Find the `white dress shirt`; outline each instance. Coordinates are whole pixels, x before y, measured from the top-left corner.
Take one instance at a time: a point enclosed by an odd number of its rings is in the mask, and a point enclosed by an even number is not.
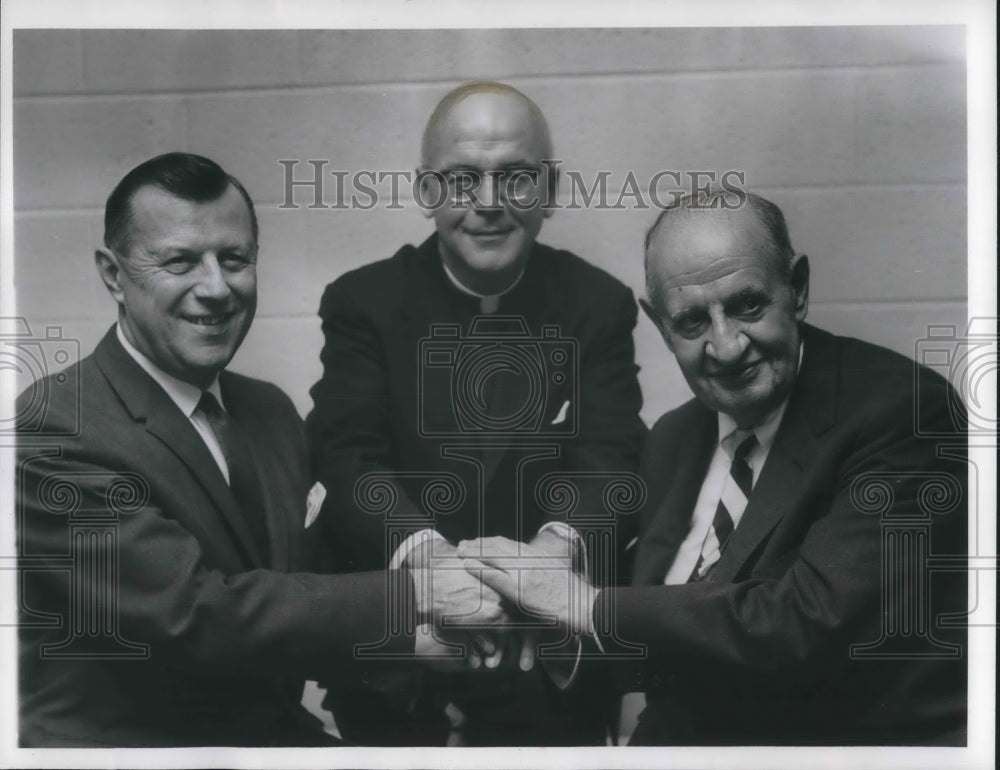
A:
[[[202,396],[202,390],[165,372],[139,351],[126,339],[119,323],[116,330],[118,339],[124,349],[146,373],[151,376],[188,419],[207,447],[228,485],[229,482],[229,470],[220,444],[207,419],[197,408]],[[222,409],[221,392],[217,376],[207,390],[214,396]]]
[[[719,413],[718,418],[720,439],[717,444],[695,505],[688,533],[681,545],[664,580],[665,585],[676,585],[686,583],[694,570],[723,492],[723,488],[729,475],[733,454],[739,441],[734,441],[738,434],[740,439],[749,435],[747,431],[740,431],[730,416]],[[751,431],[758,441],[746,458],[752,470],[752,483],[756,484],[771,447],[787,405],[787,401],[763,423]]]
[[[732,457],[738,441],[733,441],[734,434],[740,430],[731,416],[718,412],[718,441],[694,509],[688,533],[681,545],[664,580],[665,585],[677,585],[687,583],[697,563],[704,542],[714,518],[732,462]],[[746,459],[752,470],[752,485],[756,484],[770,451],[788,403],[787,397],[779,408],[752,430],[758,441]],[[805,347],[800,343],[798,366],[800,369]],[[741,437],[749,435],[746,431],[741,431]]]

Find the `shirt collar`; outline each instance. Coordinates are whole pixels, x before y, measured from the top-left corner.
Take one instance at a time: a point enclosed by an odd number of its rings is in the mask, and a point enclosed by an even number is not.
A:
[[[203,391],[197,387],[181,380],[165,372],[131,344],[124,335],[120,324],[117,324],[116,333],[119,341],[124,349],[142,369],[154,379],[178,407],[184,415],[190,418],[199,404]],[[218,376],[207,389],[221,405],[222,401]]]
[[[741,436],[748,436],[751,432],[756,436],[757,442],[764,451],[768,452],[773,443],[790,398],[790,393],[777,409],[765,418],[761,423],[750,430],[743,430]],[[738,441],[732,442],[726,440],[740,429],[733,418],[727,414],[718,412],[719,442],[731,457]],[[804,340],[800,345],[797,372],[801,369],[804,351]]]
[[[486,300],[491,299],[496,299],[508,293],[519,283],[523,276],[525,271],[524,266],[515,280],[502,292],[492,295],[485,295],[474,291],[462,284],[458,278],[442,260],[442,266],[451,283],[458,289],[465,294]]]

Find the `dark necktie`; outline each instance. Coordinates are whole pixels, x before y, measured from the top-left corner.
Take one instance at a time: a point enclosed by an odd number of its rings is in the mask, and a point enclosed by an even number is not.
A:
[[[723,486],[723,490],[711,525],[702,546],[698,561],[688,582],[696,582],[704,579],[719,560],[746,507],[752,487],[753,471],[746,458],[756,445],[756,436],[752,433],[743,439],[734,452],[729,474]]]
[[[214,396],[206,391],[202,395],[197,408],[206,418],[221,447],[228,469],[230,487],[244,515],[244,519],[251,532],[259,553],[266,567],[269,561],[269,543],[261,489],[255,467],[249,451],[246,438],[235,421],[223,410]]]

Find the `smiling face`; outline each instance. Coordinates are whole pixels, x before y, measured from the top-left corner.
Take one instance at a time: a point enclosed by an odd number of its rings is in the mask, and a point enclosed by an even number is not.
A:
[[[219,199],[202,203],[181,199],[150,185],[139,188],[130,200],[131,220],[126,257],[102,248],[97,254],[101,276],[119,305],[119,324],[129,342],[167,373],[201,388],[207,387],[232,358],[251,326],[256,307],[256,247],[248,205],[231,184]]]
[[[473,93],[460,101],[428,131],[424,161],[425,170],[439,172],[449,183],[450,195],[435,186],[436,175],[425,179],[424,201],[441,203],[428,213],[434,217],[443,261],[466,287],[483,294],[495,294],[509,287],[521,273],[545,217],[552,212],[541,207],[548,194],[546,169],[541,163],[550,155],[545,128],[524,99],[508,93]]]
[[[707,407],[730,415],[744,429],[761,424],[788,397],[795,379],[799,360],[800,338],[799,323],[805,318],[808,306],[808,265],[803,256],[793,261],[791,283],[782,272],[782,258],[753,213],[746,208],[733,212],[713,210],[679,211],[659,228],[648,247],[647,266],[658,297],[657,308],[646,307],[675,357],[692,391]]]

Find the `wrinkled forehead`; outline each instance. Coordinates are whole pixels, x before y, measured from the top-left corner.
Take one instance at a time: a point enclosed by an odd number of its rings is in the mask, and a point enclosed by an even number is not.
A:
[[[670,214],[654,235],[647,252],[647,270],[662,290],[686,286],[702,286],[730,276],[744,275],[749,278],[778,268],[781,259],[765,228],[753,214],[745,211],[679,210]]]
[[[237,189],[231,184],[219,198],[207,201],[194,201],[176,196],[154,185],[147,185],[137,190],[130,201],[131,225],[131,238],[149,241],[171,241],[190,237],[194,235],[224,238],[228,240],[253,242],[251,217],[249,208]]]
[[[683,260],[678,260],[678,264],[666,264],[657,275],[661,290],[665,291],[691,289],[717,284],[725,280],[742,281],[748,283],[769,276],[771,268],[770,260],[753,257],[737,257],[720,258],[703,264],[685,264]]]

